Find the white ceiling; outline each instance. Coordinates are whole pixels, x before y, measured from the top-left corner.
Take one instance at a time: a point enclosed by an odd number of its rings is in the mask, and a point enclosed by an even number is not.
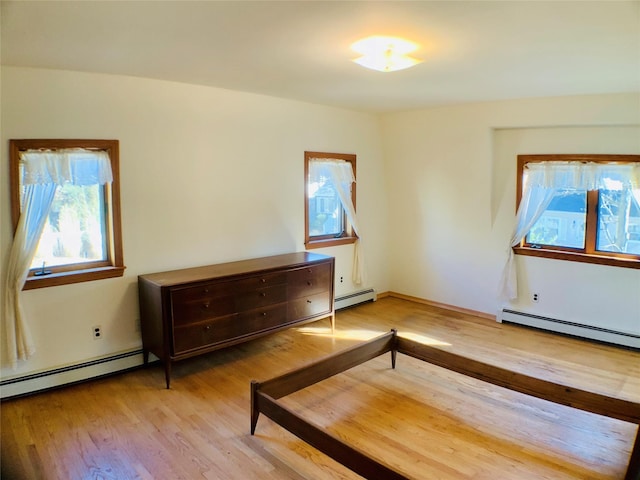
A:
[[[436,105],[529,97],[640,91],[640,2],[606,1],[292,1],[69,1],[2,1],[1,64],[129,75],[220,87],[371,112],[401,111]],[[385,73],[364,69],[351,61],[357,55],[348,48],[355,40],[374,34],[403,36],[422,45],[414,55],[425,61],[409,70]]]

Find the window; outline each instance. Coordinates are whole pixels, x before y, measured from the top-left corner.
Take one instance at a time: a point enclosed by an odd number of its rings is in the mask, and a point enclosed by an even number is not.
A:
[[[118,140],[10,140],[10,150],[12,220],[16,233],[22,211],[26,208],[31,210],[42,209],[39,215],[43,217],[44,225],[34,229],[36,234],[41,227],[40,235],[33,240],[35,249],[31,260],[27,266],[29,270],[23,290],[122,276],[124,271],[121,236],[119,193]],[[35,185],[43,191],[34,190]]]
[[[640,155],[519,155],[518,160],[518,207],[519,223],[526,225],[522,239],[513,250],[519,254],[593,263],[640,268]],[[528,206],[529,214],[522,213]]]
[[[355,177],[356,155],[346,154],[315,152],[305,152],[305,246],[309,249],[352,243],[357,239],[353,217],[355,213]],[[336,166],[345,168],[338,168],[339,172],[333,170]],[[338,180],[343,173],[343,181]],[[346,210],[344,206],[346,201],[348,205]],[[341,198],[342,194],[348,198]],[[342,185],[335,184],[340,181]],[[353,210],[350,215],[349,209]]]

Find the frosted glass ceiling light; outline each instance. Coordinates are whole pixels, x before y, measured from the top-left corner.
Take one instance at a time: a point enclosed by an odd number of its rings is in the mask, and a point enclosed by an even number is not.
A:
[[[415,65],[423,61],[406,55],[418,49],[418,45],[407,40],[396,37],[372,36],[358,41],[351,45],[351,49],[363,56],[353,60],[353,61],[364,67],[383,72],[390,72],[405,69]]]

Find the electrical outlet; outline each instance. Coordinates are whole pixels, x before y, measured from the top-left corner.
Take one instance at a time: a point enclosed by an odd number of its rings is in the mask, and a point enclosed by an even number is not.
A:
[[[532,297],[532,301],[535,303],[538,303],[540,300],[540,295],[537,293],[533,293]]]
[[[93,338],[96,340],[101,339],[103,338],[101,326],[99,325],[92,327]]]

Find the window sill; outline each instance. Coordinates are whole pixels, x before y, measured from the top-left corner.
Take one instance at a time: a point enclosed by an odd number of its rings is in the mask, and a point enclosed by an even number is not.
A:
[[[27,290],[78,283],[96,280],[119,277],[123,276],[126,267],[102,267],[98,268],[67,272],[59,272],[44,276],[29,276],[26,280],[23,290]]]
[[[347,236],[343,237],[313,240],[309,240],[305,242],[305,246],[307,250],[313,249],[322,248],[355,243],[358,237],[354,236]]]
[[[628,268],[640,269],[640,260],[596,254],[589,254],[576,252],[560,251],[541,248],[517,247],[513,247],[514,253],[519,255],[540,257],[561,260],[621,267]]]

